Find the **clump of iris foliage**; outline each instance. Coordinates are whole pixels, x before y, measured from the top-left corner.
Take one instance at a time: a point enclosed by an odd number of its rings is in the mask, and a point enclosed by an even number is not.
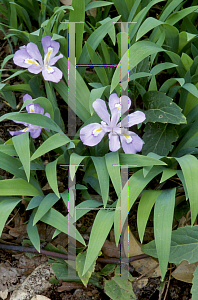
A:
[[[31,243],[39,252],[40,241],[36,225],[40,220],[56,228],[54,237],[62,231],[68,234],[68,215],[71,219],[69,234],[84,245],[77,257],[77,276],[85,284],[97,281],[93,274],[95,262],[113,225],[117,245],[128,214],[127,209],[120,215],[120,200],[125,196],[129,212],[141,193],[137,216],[137,224],[140,241],[143,242],[145,229],[151,210],[154,209],[154,241],[142,247],[142,251],[159,259],[162,279],[164,279],[169,262],[177,264],[184,260],[194,263],[198,261],[198,254],[194,250],[198,244],[198,226],[193,226],[197,218],[198,206],[198,163],[197,159],[198,151],[198,61],[197,18],[198,8],[197,1],[167,0],[115,0],[109,1],[72,0],[72,6],[63,5],[57,0],[32,1],[22,0],[0,0],[1,21],[0,27],[13,53],[3,59],[1,66],[1,75],[8,71],[12,74],[0,83],[0,93],[12,108],[13,112],[1,116],[0,121],[8,119],[23,125],[20,130],[10,131],[10,139],[0,141],[0,168],[10,173],[10,179],[0,179],[0,233],[13,208],[20,204],[22,198],[28,202],[27,210],[31,211],[30,217],[27,223],[27,232]],[[60,165],[67,170],[71,180],[80,172],[81,183],[75,187],[87,199],[76,205],[72,190],[67,188],[60,194],[57,179],[57,169]],[[189,203],[192,227],[185,227],[172,231],[173,218],[181,191],[183,185],[185,196],[185,205]],[[74,111],[83,124],[72,137],[68,135],[64,125],[69,116],[61,114],[57,101],[57,95]],[[88,245],[87,245],[73,223],[94,208],[98,208]],[[76,82],[71,82],[71,62],[72,52],[69,44],[73,22],[77,22],[76,27],[76,63],[81,65],[90,63],[112,65],[105,67],[92,66],[92,72],[86,72],[86,67],[74,67]],[[46,178],[53,192],[45,195],[37,175],[42,169],[45,173]],[[127,36],[119,22],[128,22],[128,50],[122,51],[122,42]],[[69,211],[67,216],[52,206],[62,199]],[[121,166],[127,167],[130,175],[125,185],[121,185]],[[14,92],[20,92],[23,97],[23,104],[19,112]],[[102,202],[90,199],[90,186],[101,197]],[[52,161],[44,166],[43,155],[53,150]],[[127,58],[128,80],[119,72]],[[5,81],[14,77],[20,78],[21,84],[11,85]],[[59,268],[66,270],[67,266],[55,263],[51,265],[58,275]],[[122,299],[131,299],[133,293],[131,285]],[[106,282],[105,291],[112,299],[116,299]],[[157,16],[153,16],[151,9],[157,5],[161,7]],[[16,68],[7,70],[6,63],[12,59]],[[109,187],[115,191],[116,200],[109,199]],[[195,276],[192,292],[195,300],[197,292],[195,288],[197,277]],[[117,289],[119,294],[125,287],[122,281]],[[91,8],[97,8],[97,13],[95,17],[90,14]],[[70,49],[69,62],[70,69],[68,73],[68,49]],[[35,142],[40,135],[40,146]],[[120,95],[124,89],[127,96]],[[125,112],[125,118],[120,118]],[[126,105],[122,108],[124,100]]]

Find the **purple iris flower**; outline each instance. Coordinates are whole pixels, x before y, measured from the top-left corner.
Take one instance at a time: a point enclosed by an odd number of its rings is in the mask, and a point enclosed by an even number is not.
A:
[[[12,120],[16,123],[22,124],[26,126],[27,127],[22,130],[16,131],[9,131],[9,132],[12,136],[21,134],[25,132],[30,132],[31,137],[33,138],[37,138],[41,134],[41,130],[43,127],[19,121],[16,121]],[[46,116],[50,118],[50,114],[48,113],[46,113],[44,114],[44,110],[39,104],[35,104],[31,103],[26,106],[27,113],[34,113],[41,114]],[[25,102],[27,100],[31,100],[32,98],[30,95],[26,94],[23,97],[23,102]],[[45,128],[46,131],[47,129],[48,133],[50,130]]]
[[[131,100],[126,96],[121,96],[121,100],[115,93],[110,95],[109,100],[109,106],[111,113],[111,119],[109,113],[107,109],[105,101],[100,99],[96,99],[93,103],[93,107],[97,114],[102,119],[101,124],[97,123],[92,123],[84,127],[80,131],[80,138],[83,144],[90,146],[94,146],[100,142],[105,134],[105,133],[109,133],[109,147],[110,151],[117,151],[121,147],[120,142],[121,140],[122,148],[126,154],[134,154],[141,151],[143,145],[143,141],[141,139],[136,133],[129,131],[123,127],[130,127],[136,124],[142,123],[146,118],[144,113],[140,111],[137,111],[126,116],[122,121],[117,124],[120,117],[128,110],[131,105]]]
[[[28,46],[24,46],[20,47],[20,50],[16,51],[13,60],[15,64],[21,67],[28,68],[29,72],[34,74],[38,74],[42,71],[43,78],[48,81],[50,81],[58,83],[61,79],[63,74],[62,73],[57,67],[54,67],[54,65],[59,59],[63,57],[62,53],[57,56],[54,56],[58,53],[60,45],[59,43],[53,40],[52,41],[50,36],[44,36],[41,41],[44,51],[44,62],[41,55],[38,49],[37,45],[31,42],[26,45]]]

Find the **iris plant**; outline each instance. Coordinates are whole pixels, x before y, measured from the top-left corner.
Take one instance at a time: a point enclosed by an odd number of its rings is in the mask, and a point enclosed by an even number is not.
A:
[[[41,134],[41,130],[43,127],[19,121],[14,121],[15,123],[19,123],[24,125],[27,127],[23,129],[18,131],[9,131],[9,132],[12,136],[21,134],[25,132],[30,132],[30,134],[32,138],[36,138]],[[26,107],[27,112],[30,113],[44,114],[44,109],[38,104],[29,103]],[[32,98],[30,95],[26,94],[25,94],[23,98],[23,102],[27,100],[31,100]],[[45,113],[45,117],[46,116],[50,118],[50,114],[49,113]],[[46,131],[47,129],[48,133],[50,130],[45,128]]]
[[[115,93],[110,95],[109,100],[109,106],[111,113],[111,118],[107,109],[105,101],[100,99],[96,99],[93,103],[93,107],[95,111],[102,120],[101,124],[97,123],[92,123],[83,127],[80,131],[80,138],[84,145],[94,146],[100,142],[106,133],[108,133],[109,139],[109,147],[110,151],[117,151],[121,147],[120,142],[121,140],[122,147],[125,153],[130,154],[134,154],[142,150],[143,142],[141,139],[136,133],[129,131],[125,127],[130,127],[136,124],[142,123],[146,118],[144,113],[140,111],[137,111],[126,116],[122,121],[118,123],[121,116],[128,110],[131,105],[131,100],[126,96],[122,96],[121,99]],[[127,105],[123,104],[127,101]]]
[[[59,56],[54,56],[58,53],[60,45],[59,43],[53,40],[52,41],[50,36],[46,36],[42,38],[41,42],[43,47],[44,53],[44,62],[37,46],[37,45],[31,42],[26,45],[28,46],[24,46],[20,47],[20,50],[16,51],[13,60],[15,64],[21,67],[28,68],[29,72],[34,74],[38,74],[42,71],[43,78],[48,81],[56,82],[57,83],[61,80],[62,76],[62,72],[56,67],[54,67],[54,65],[57,61],[63,57],[63,55],[61,54],[57,55]]]

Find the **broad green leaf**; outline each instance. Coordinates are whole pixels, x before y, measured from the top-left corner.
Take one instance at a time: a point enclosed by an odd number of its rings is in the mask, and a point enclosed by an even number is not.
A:
[[[194,275],[193,281],[192,282],[192,286],[191,290],[192,298],[191,300],[196,300],[198,297],[198,267],[197,267],[193,275]]]
[[[121,0],[123,1],[117,0],[113,0],[113,2],[119,15],[121,15],[122,19],[122,22],[124,22],[128,20],[129,15],[129,11],[127,5],[126,0]]]
[[[20,199],[16,197],[11,198],[5,199],[7,200],[0,201],[0,236],[1,236],[5,223],[10,214],[15,207],[22,199]],[[0,183],[1,185],[1,180]],[[5,179],[4,181],[6,181]],[[1,194],[2,196],[2,193]]]
[[[186,123],[186,119],[184,115],[181,113],[182,109],[176,104],[173,102],[171,98],[167,96],[163,93],[156,91],[149,91],[151,92],[146,92],[143,97],[143,101],[146,106],[148,110],[145,111],[146,117],[146,121],[144,122],[151,122],[155,123],[156,122],[177,124]]]
[[[112,2],[104,1],[98,1],[94,2],[90,2],[85,8],[85,11],[95,8],[100,7],[111,5],[112,5]]]
[[[152,68],[150,72],[152,75],[156,75],[162,71],[168,69],[175,67],[179,66],[178,65],[168,62],[164,62],[166,63],[161,63],[156,65]]]
[[[117,195],[119,198],[121,191],[121,181],[120,168],[119,155],[117,151],[115,152],[111,152],[105,155],[105,159],[108,172],[113,185]]]
[[[46,167],[45,172],[46,170],[46,176],[49,184],[52,189],[57,196],[58,197],[60,198],[58,187],[57,178],[57,173],[56,168],[58,160],[58,157],[56,160],[47,164]]]
[[[145,192],[144,193],[141,198],[138,206],[137,217],[137,223],[138,231],[141,243],[143,242],[143,239],[147,222],[151,211],[154,204],[157,198],[161,193],[163,191],[150,190]]]
[[[81,156],[76,153],[72,153],[70,156],[70,165],[76,165],[76,168],[74,168],[71,170],[70,171],[70,175],[72,180],[73,180],[78,167],[84,158],[88,157],[86,156]]]
[[[1,117],[0,118],[0,122],[4,120],[4,119],[8,119],[18,121],[24,122],[35,125],[40,126],[45,128],[50,129],[56,132],[63,133],[59,126],[50,118],[49,118],[46,116],[40,114],[34,113],[14,113],[16,112],[12,113],[5,114]]]
[[[195,221],[198,211],[198,203],[197,198],[198,190],[198,186],[196,183],[196,179],[198,175],[198,162],[197,158],[191,155],[186,155],[184,156],[179,158],[175,158],[178,162],[179,163],[184,176],[185,181],[189,199],[190,203],[191,213],[191,224],[193,225]]]
[[[80,22],[75,24],[76,30],[75,29],[76,35],[76,39],[74,36],[74,38],[76,41],[76,61],[78,62],[80,56],[82,51],[83,33],[84,28],[85,14],[85,1],[83,0],[72,0],[72,8],[73,6],[74,10],[70,11],[69,18],[69,22]],[[72,50],[75,51],[75,49]]]
[[[78,273],[78,275],[81,279],[84,285],[87,287],[88,282],[91,276],[91,274],[94,272],[97,256],[95,260],[88,270],[84,275],[85,276],[82,276],[83,272],[84,265],[86,257],[87,252],[82,252],[84,253],[80,253],[77,255],[76,262],[76,269]]]
[[[22,199],[15,197],[11,197],[9,198],[5,199],[7,200],[0,201],[0,236],[1,236],[5,223],[7,219],[15,207]]]
[[[112,299],[117,300],[135,300],[137,299],[133,291],[132,285],[130,281],[134,280],[133,279],[130,273],[127,274],[127,271],[123,268],[121,268],[117,266],[115,272],[117,272],[117,274],[109,280],[106,280],[105,278],[104,286],[104,290],[107,295]],[[123,277],[120,277],[120,272],[125,275],[123,279]],[[128,277],[129,275],[129,279]]]
[[[191,57],[186,54],[186,53],[182,53],[181,59],[181,63],[182,62],[184,66],[186,71],[189,71],[191,66],[192,66],[193,62],[194,61],[190,58]]]
[[[2,152],[10,156],[17,156],[16,150],[15,150],[13,145],[3,144],[4,145],[0,145],[0,152]]]
[[[187,260],[190,264],[198,261],[198,250],[197,252],[198,244],[198,225],[196,225],[192,227],[191,226],[181,227],[176,230],[172,231],[171,243],[169,261],[171,263],[180,264],[182,261]],[[152,241],[141,248],[142,251],[147,254],[157,258],[157,253],[155,243],[155,241]]]
[[[23,178],[25,181],[26,177],[24,171],[20,169],[22,165],[20,161],[18,159],[6,154],[7,153],[0,152],[0,168],[16,176],[16,177]]]
[[[164,162],[159,160],[160,159],[152,158],[150,157],[137,154],[125,154],[121,153],[120,155],[119,153],[120,160],[120,164],[123,165],[128,165],[132,167],[141,167],[145,166],[162,165],[167,165]]]
[[[56,133],[58,134],[55,134],[46,140],[34,153],[31,157],[31,160],[33,160],[39,157],[52,150],[60,147],[70,142],[71,140],[64,134]]]
[[[114,211],[104,210],[99,210],[95,218],[91,232],[88,248],[82,276],[87,272],[95,260],[105,241],[110,231],[113,224],[114,216]]]
[[[53,193],[49,193],[42,201],[39,206],[34,217],[33,224],[33,226],[48,212],[52,207],[60,198],[61,197],[58,197],[54,194]]]
[[[94,67],[95,70],[103,86],[107,86],[109,83],[108,76],[107,78],[106,68],[104,67]],[[102,64],[102,62],[99,58],[97,54],[89,44],[85,42],[92,64]]]
[[[105,158],[103,157],[95,157],[93,156],[91,157],[95,167],[97,174],[100,186],[101,193],[103,201],[104,207],[106,206],[108,198],[109,190],[109,175],[107,169],[107,167],[105,162]]]
[[[166,273],[169,257],[170,252],[171,238],[173,218],[174,208],[175,204],[175,200],[176,188],[171,189],[167,190],[162,190],[160,194],[157,198],[155,203],[154,212],[154,231],[156,247],[157,250],[160,267],[162,279],[163,280]]]
[[[120,61],[119,64],[116,69],[113,76],[111,85],[111,89],[110,94],[114,90],[119,83],[119,82],[123,80],[120,75],[120,67],[122,67],[127,73],[129,68],[129,72],[139,63],[149,55],[157,53],[161,51],[167,51],[155,44],[149,41],[140,41],[135,43],[134,43],[124,55]],[[129,67],[128,64],[128,57],[129,59]],[[126,85],[129,84],[127,80]]]
[[[26,174],[28,182],[30,178],[30,155],[29,138],[29,133],[26,133],[26,132],[22,134],[17,136],[14,136],[12,139],[15,149],[24,168]]]
[[[30,200],[30,201],[26,209],[26,210],[30,210],[31,208],[31,210],[39,206],[44,197],[43,195],[38,195],[34,197]]]
[[[123,215],[122,220],[120,220],[120,212],[121,200],[119,197],[116,207],[114,222],[115,238],[116,244],[117,246],[120,238],[120,232],[121,232],[129,211],[139,195],[143,190],[148,183],[156,176],[161,173],[164,169],[164,167],[156,166],[154,166],[145,178],[142,169],[133,174],[125,185],[121,193],[124,195],[123,199],[129,199],[128,205],[126,210],[124,211],[121,206],[121,208]]]
[[[35,215],[35,211],[34,209],[29,219],[27,226],[27,232],[31,242],[38,252],[40,252],[40,239],[38,231],[36,224],[34,226],[33,224],[33,220]]]
[[[164,24],[164,22],[162,22],[159,20],[152,17],[148,17],[142,24],[139,29],[136,36],[136,41],[138,40],[151,30],[156,27],[162,24]]]
[[[169,25],[173,25],[177,23],[177,22],[193,12],[195,12],[198,8],[198,6],[190,6],[192,7],[188,7],[181,10],[177,12],[170,14],[170,16],[166,19],[166,23],[171,24]]]
[[[149,153],[149,152],[153,152],[159,155],[166,156],[173,148],[173,147],[172,143],[178,140],[178,135],[174,125],[170,124],[152,123],[147,123],[144,130],[145,132],[143,136],[143,140],[145,144],[143,146],[142,153],[145,155]]]
[[[20,195],[31,196],[35,196],[42,193],[35,188],[35,187],[26,181],[22,179],[8,179],[4,180],[1,180],[0,183],[0,192],[2,196],[7,196],[12,195],[16,196]]]
[[[176,174],[177,174],[177,171],[173,169],[166,168],[163,172],[162,175],[160,182],[161,183],[167,180]]]
[[[65,218],[62,214],[55,210],[56,209],[51,208],[41,219],[41,221],[46,223],[56,228],[61,232],[68,234],[68,218]],[[78,231],[75,226],[72,226],[72,229],[69,234],[72,237],[77,240],[84,245],[86,245],[83,238],[82,237]]]

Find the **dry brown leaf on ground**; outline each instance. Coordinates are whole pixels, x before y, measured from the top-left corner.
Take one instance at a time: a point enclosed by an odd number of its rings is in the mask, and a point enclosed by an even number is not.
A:
[[[66,291],[70,291],[74,289],[83,289],[84,287],[84,285],[76,282],[62,282],[62,285],[59,287],[58,287],[57,291],[60,292]]]
[[[198,264],[198,262],[190,264],[189,265],[188,261],[183,261],[172,273],[172,275],[175,279],[189,283],[192,283],[193,278],[193,274]]]
[[[130,263],[135,269],[138,273],[147,275],[149,277],[157,277],[161,276],[160,268],[158,262],[152,258],[150,257],[139,260],[135,261],[134,261]],[[143,252],[141,250],[141,245],[136,239],[132,233],[130,229],[129,230],[129,249],[128,246],[128,227],[127,227],[124,233],[123,243],[126,256],[128,256],[128,248],[129,250],[129,257],[143,254]]]

